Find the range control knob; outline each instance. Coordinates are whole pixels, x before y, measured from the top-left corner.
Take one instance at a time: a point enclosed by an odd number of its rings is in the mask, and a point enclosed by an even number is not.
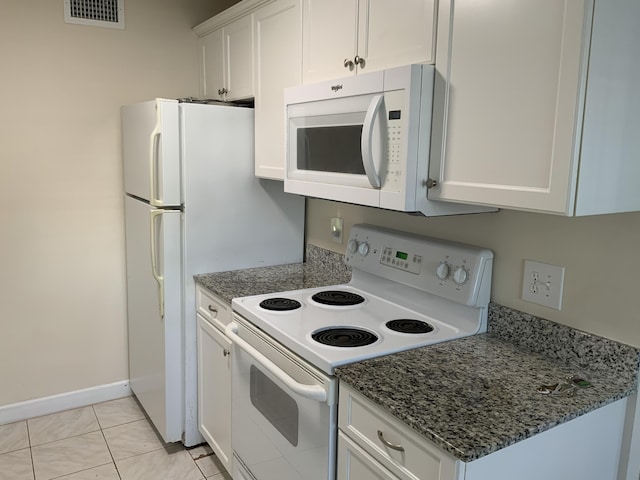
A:
[[[369,252],[369,245],[366,241],[361,243],[360,244],[358,247],[358,251],[362,256],[366,256]]]
[[[436,275],[440,280],[444,280],[449,276],[450,272],[450,268],[448,264],[445,262],[441,262],[443,263],[440,263],[436,270]]]
[[[348,242],[347,249],[348,253],[351,254],[355,254],[358,249],[358,247],[359,245],[357,240],[353,239],[352,239]]]
[[[467,270],[463,267],[459,267],[454,271],[453,275],[453,279],[456,284],[460,286],[463,285],[467,282],[469,274]]]

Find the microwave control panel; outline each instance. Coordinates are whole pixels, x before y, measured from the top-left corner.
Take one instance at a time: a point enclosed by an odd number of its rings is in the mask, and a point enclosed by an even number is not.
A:
[[[404,90],[385,92],[385,103],[387,131],[387,136],[386,140],[387,148],[387,162],[385,174],[385,190],[390,190],[399,191],[403,181],[405,166],[402,161],[404,151],[403,132],[404,115],[403,106],[405,94]]]

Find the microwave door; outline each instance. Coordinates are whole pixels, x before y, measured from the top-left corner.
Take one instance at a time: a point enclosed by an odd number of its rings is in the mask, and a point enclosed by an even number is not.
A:
[[[379,123],[371,106],[374,95],[364,95],[356,98],[344,98],[299,105],[288,105],[288,138],[287,167],[284,187],[287,192],[363,205],[380,206],[380,188],[373,187],[364,165],[362,153],[362,139],[367,112],[371,111],[371,142],[366,145],[376,158],[380,144]],[[380,162],[373,161],[373,168],[367,167],[373,179],[376,175],[380,178]]]

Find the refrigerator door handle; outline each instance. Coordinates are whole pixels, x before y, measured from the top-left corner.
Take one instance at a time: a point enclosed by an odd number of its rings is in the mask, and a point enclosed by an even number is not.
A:
[[[158,284],[159,300],[159,309],[160,317],[164,320],[164,277],[158,272],[157,251],[157,246],[156,242],[157,238],[156,229],[156,221],[157,217],[161,217],[163,214],[163,210],[151,210],[150,221],[150,242],[152,274]]]
[[[150,166],[149,170],[150,184],[150,205],[155,206],[163,206],[163,203],[161,199],[157,197],[158,174],[157,174],[159,142],[162,132],[160,118],[158,123],[150,135]]]

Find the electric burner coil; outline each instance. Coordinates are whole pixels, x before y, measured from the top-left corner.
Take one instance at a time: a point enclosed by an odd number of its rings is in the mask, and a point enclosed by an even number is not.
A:
[[[364,329],[345,327],[331,327],[314,332],[311,336],[312,339],[319,343],[330,346],[341,347],[357,347],[369,345],[376,342],[379,337],[375,334]]]
[[[292,299],[277,297],[271,297],[273,298],[268,298],[260,302],[259,306],[265,310],[276,311],[288,311],[295,310],[302,307],[301,303],[296,300]]]
[[[364,302],[364,297],[355,293],[345,291],[333,290],[328,290],[319,292],[313,295],[312,298],[315,302],[326,305],[337,306],[350,306],[359,304]]]
[[[428,333],[434,330],[434,327],[428,323],[423,321],[412,319],[396,319],[390,321],[386,323],[386,327],[393,331],[401,333],[414,334],[421,334]]]

